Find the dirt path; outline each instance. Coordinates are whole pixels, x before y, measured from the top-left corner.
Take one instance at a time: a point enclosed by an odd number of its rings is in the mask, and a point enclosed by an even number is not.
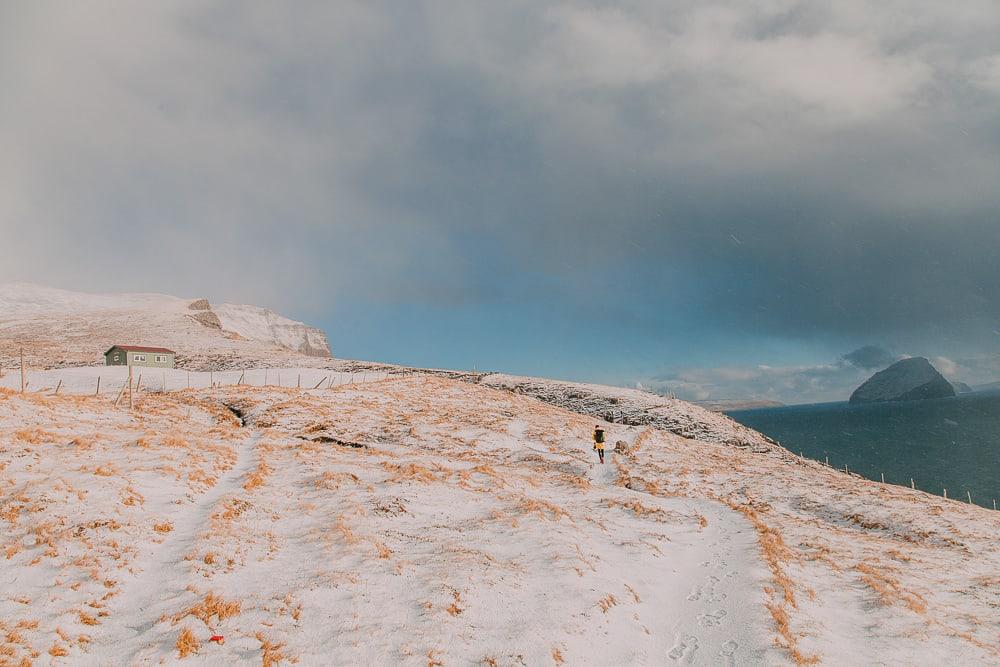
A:
[[[224,497],[240,488],[244,478],[256,465],[255,447],[261,435],[248,431],[247,437],[239,444],[237,461],[213,486],[190,505],[179,509],[172,515],[173,529],[162,544],[148,544],[149,551],[139,559],[136,565],[142,571],[135,579],[128,581],[110,609],[110,618],[93,651],[96,656],[130,656],[119,664],[131,664],[144,659],[143,653],[149,641],[147,633],[165,613],[179,608],[183,598],[195,598],[187,588],[190,566],[185,557],[191,550],[201,532],[206,529],[214,509]],[[115,664],[102,658],[102,664]]]

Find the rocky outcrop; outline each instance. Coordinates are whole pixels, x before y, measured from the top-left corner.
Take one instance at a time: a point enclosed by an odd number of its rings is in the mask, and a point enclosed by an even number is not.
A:
[[[202,310],[194,314],[189,315],[187,316],[203,325],[212,328],[221,330],[222,328],[221,322],[216,313],[211,310]]]
[[[207,311],[211,309],[211,306],[208,300],[204,298],[196,300],[189,304],[188,308],[192,310],[203,311]]]
[[[850,403],[863,403],[920,400],[955,396],[956,392],[951,383],[940,374],[925,357],[912,357],[898,362],[877,373],[855,390],[849,399]]]

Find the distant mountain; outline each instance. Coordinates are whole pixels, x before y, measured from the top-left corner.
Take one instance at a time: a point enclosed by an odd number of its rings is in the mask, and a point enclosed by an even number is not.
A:
[[[192,370],[238,368],[261,364],[316,365],[332,356],[324,331],[253,305],[211,304],[205,299],[187,299],[161,294],[91,294],[52,288],[26,283],[0,284],[0,364],[9,367],[16,364],[22,346],[29,366],[46,368],[103,364],[103,351],[115,344],[135,344],[168,347],[178,352],[178,365]]]
[[[1000,382],[986,383],[988,384],[975,385],[973,388],[974,391],[1000,391]]]
[[[877,373],[855,390],[849,399],[850,403],[862,403],[919,400],[955,396],[956,392],[951,383],[940,374],[925,357],[912,357],[898,362]]]
[[[972,387],[966,383],[958,381],[951,382],[956,394],[969,393],[974,391]]]

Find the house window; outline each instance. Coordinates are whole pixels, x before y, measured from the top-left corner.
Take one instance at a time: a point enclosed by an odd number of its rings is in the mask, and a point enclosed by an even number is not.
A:
[[[166,362],[166,356],[164,355],[156,355],[155,358],[155,362],[159,363]]]
[[[114,354],[112,359],[115,363],[116,362],[120,361],[120,356],[117,352],[116,354]]]
[[[145,362],[146,360],[146,355],[142,354],[143,355],[137,354],[134,357],[134,361],[141,362]]]

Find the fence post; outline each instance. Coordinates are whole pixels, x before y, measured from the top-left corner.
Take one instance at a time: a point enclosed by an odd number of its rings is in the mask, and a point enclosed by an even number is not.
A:
[[[128,365],[128,386],[129,408],[131,411],[133,408],[133,391],[132,384],[133,372],[131,362]]]
[[[101,377],[100,374],[97,379],[97,384],[95,392],[95,396],[98,396],[100,391],[100,387]]]
[[[24,351],[22,346],[20,349],[20,391],[22,394],[25,393],[26,385],[25,376],[25,372]]]

